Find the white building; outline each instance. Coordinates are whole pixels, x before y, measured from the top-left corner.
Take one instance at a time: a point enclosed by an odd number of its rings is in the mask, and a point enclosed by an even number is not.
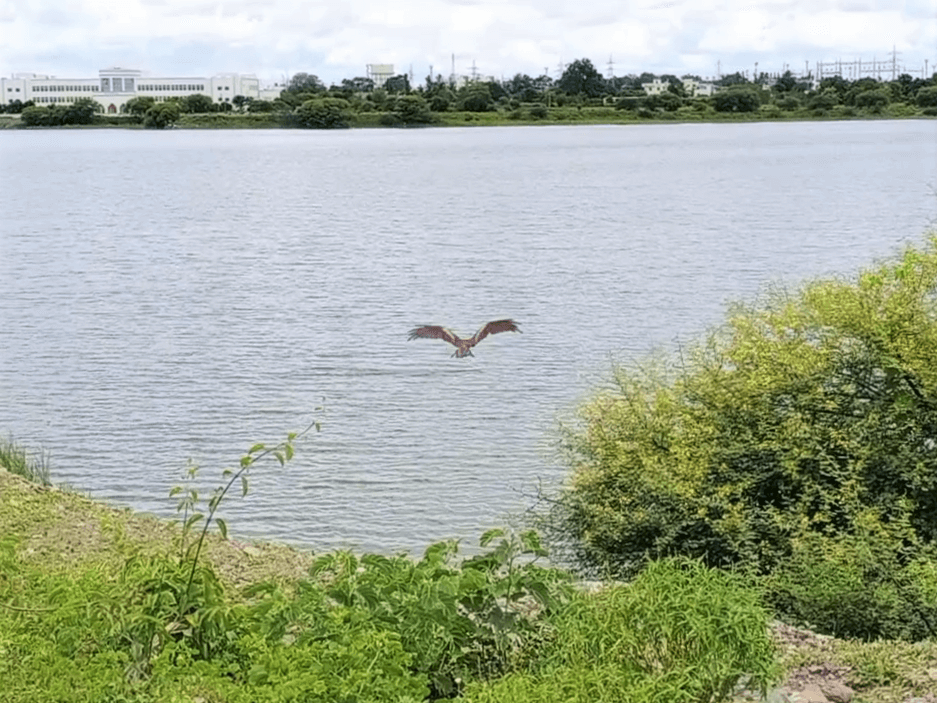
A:
[[[686,95],[690,97],[699,97],[710,96],[719,90],[712,82],[701,82],[688,78],[681,81],[684,88]],[[659,78],[655,78],[649,83],[643,83],[642,87],[647,95],[658,95],[666,92],[670,85],[669,81],[663,81]]]
[[[367,78],[372,80],[375,88],[381,88],[386,82],[390,78],[394,77],[394,64],[366,64]]]
[[[210,77],[152,77],[138,70],[115,67],[100,70],[98,79],[62,79],[51,76],[28,73],[15,74],[10,78],[0,78],[0,105],[6,105],[16,100],[23,102],[31,100],[37,105],[70,104],[80,98],[93,98],[109,113],[118,113],[129,100],[136,97],[153,97],[158,103],[171,98],[199,94],[208,96],[216,103],[230,103],[236,95],[257,99],[261,97],[261,88],[256,76],[248,74],[223,73]]]

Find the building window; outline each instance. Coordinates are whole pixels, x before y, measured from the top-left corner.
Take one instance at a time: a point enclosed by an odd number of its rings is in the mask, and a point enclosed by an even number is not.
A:
[[[105,92],[110,92],[110,78],[101,78],[101,90]]]

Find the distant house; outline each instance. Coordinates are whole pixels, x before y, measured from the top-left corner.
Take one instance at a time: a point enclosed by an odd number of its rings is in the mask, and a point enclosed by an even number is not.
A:
[[[29,73],[16,74],[11,78],[0,78],[0,106],[18,100],[22,102],[31,101],[38,105],[71,104],[81,98],[92,98],[109,113],[118,113],[129,100],[138,97],[152,97],[157,103],[198,93],[208,96],[216,103],[231,103],[234,96],[239,95],[255,99],[260,97],[260,86],[258,77],[248,74],[226,73],[208,77],[152,77],[139,70],[114,67],[100,70],[98,78],[63,79],[52,76]]]
[[[643,83],[642,87],[647,95],[658,95],[666,91],[671,83],[666,81],[662,81],[658,78],[654,78],[650,83]]]
[[[683,79],[682,81],[686,94],[691,97],[708,97],[713,95],[719,89],[714,83],[697,81],[694,79]]]

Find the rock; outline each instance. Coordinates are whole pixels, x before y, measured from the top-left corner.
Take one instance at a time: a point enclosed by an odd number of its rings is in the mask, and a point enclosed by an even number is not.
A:
[[[830,701],[823,692],[819,685],[810,683],[806,685],[802,691],[798,693],[796,700],[802,703],[830,703]]]
[[[850,703],[854,695],[854,691],[849,686],[837,681],[828,681],[820,684],[820,689],[829,701],[836,703]]]

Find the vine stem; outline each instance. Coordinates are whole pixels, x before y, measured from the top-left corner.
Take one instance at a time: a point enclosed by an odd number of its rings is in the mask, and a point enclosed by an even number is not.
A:
[[[241,468],[232,475],[220,492],[213,496],[209,503],[210,508],[197,543],[185,589],[180,604],[179,612],[180,618],[186,609],[191,587],[204,541],[211,523],[218,508],[231,486],[253,465],[261,459],[272,454],[276,454],[291,446],[295,440],[303,437],[315,426],[318,430],[319,422],[315,420],[299,433],[291,434],[286,442],[282,442],[273,447],[265,448],[254,456],[250,450],[241,460]],[[281,464],[288,460],[280,457]]]

